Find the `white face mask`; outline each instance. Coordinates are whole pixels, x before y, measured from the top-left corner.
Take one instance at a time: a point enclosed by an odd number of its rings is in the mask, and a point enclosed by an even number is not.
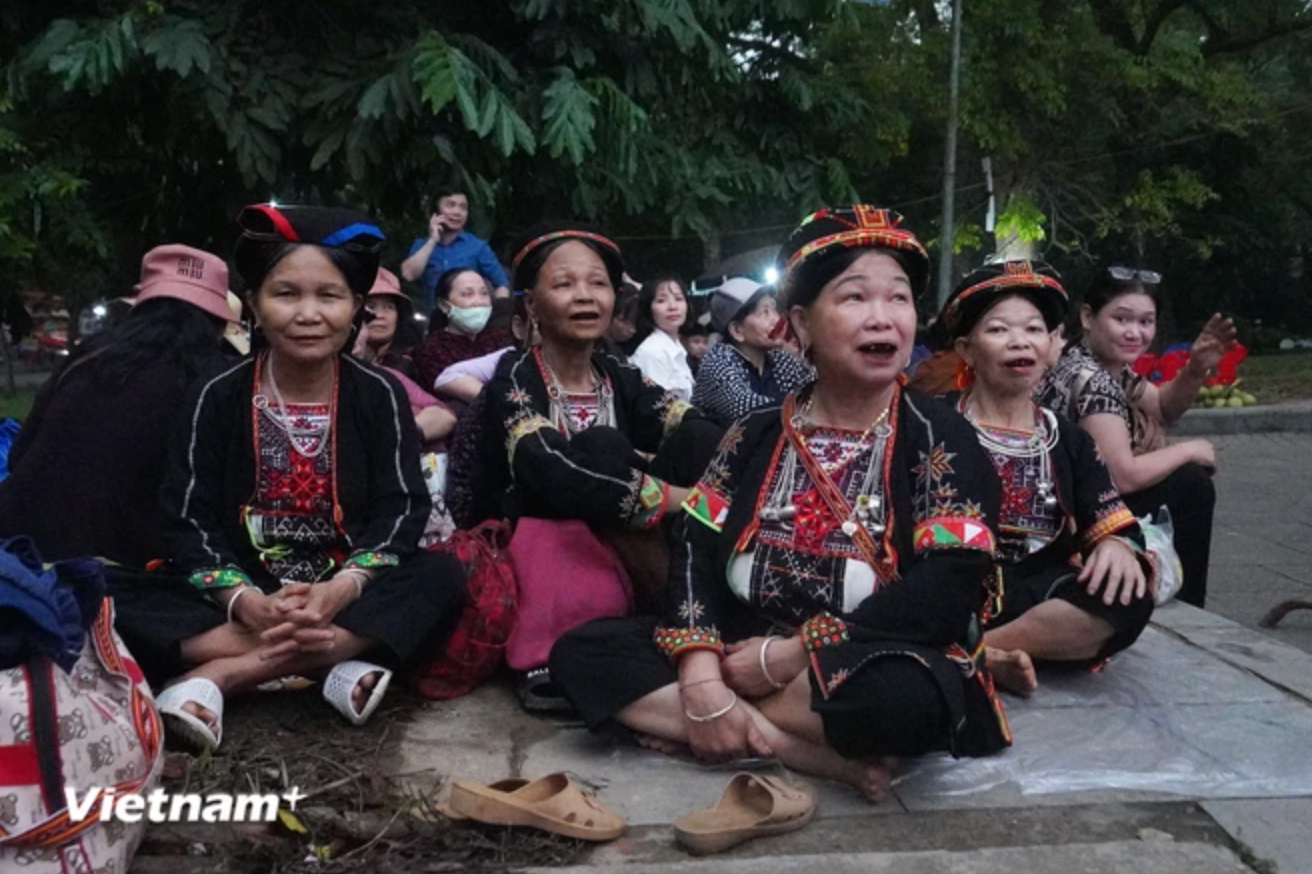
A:
[[[472,336],[481,332],[487,324],[492,314],[492,308],[489,304],[484,306],[462,307],[452,305],[446,313],[452,326],[462,333]]]

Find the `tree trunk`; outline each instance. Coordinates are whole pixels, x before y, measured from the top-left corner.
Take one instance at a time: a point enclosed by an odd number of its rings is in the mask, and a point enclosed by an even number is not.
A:
[[[703,274],[708,273],[721,262],[721,238],[718,232],[713,232],[702,238],[703,248]]]
[[[7,326],[0,324],[0,356],[4,358],[5,370],[5,395],[13,398],[17,394],[14,364],[15,346],[10,343]]]

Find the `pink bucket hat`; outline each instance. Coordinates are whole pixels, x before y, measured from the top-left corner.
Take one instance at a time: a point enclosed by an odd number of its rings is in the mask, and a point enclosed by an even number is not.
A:
[[[401,289],[399,280],[395,274],[384,268],[379,268],[374,284],[368,292],[368,296],[379,296],[388,295],[406,298],[405,294]]]
[[[136,300],[138,304],[153,298],[171,298],[187,302],[226,322],[234,320],[228,301],[228,268],[222,259],[210,253],[184,245],[172,244],[154,248],[144,255]]]

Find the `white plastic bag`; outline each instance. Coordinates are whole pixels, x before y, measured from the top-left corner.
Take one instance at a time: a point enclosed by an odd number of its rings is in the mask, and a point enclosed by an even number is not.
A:
[[[1155,516],[1149,515],[1137,520],[1144,536],[1146,550],[1155,556],[1158,575],[1154,592],[1155,605],[1160,606],[1166,604],[1178,594],[1183,582],[1182,564],[1173,543],[1173,525],[1169,509],[1164,505],[1159,508]]]

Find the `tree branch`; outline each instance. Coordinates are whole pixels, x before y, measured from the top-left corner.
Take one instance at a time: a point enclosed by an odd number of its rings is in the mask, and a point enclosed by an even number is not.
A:
[[[1135,36],[1133,27],[1124,10],[1116,0],[1089,0],[1089,5],[1097,21],[1099,29],[1120,47],[1131,52],[1136,51],[1138,41]]]
[[[1203,48],[1203,56],[1214,57],[1219,55],[1243,53],[1257,48],[1269,42],[1289,36],[1312,31],[1312,17],[1283,22],[1259,33],[1241,36],[1231,36],[1227,34],[1225,38],[1218,40],[1208,39]]]
[[[1164,0],[1153,12],[1146,22],[1144,31],[1139,40],[1136,53],[1141,56],[1146,56],[1150,51],[1158,32],[1167,19],[1176,11],[1191,4],[1191,0]]]

